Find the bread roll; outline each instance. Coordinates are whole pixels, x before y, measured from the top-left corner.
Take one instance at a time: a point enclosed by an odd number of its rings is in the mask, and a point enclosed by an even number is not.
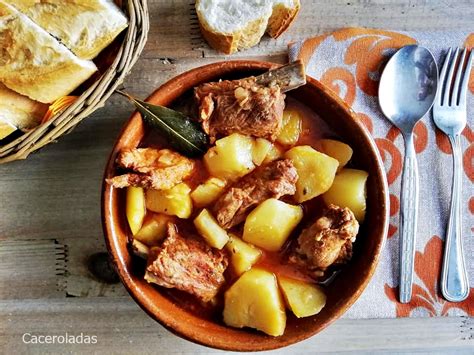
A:
[[[22,130],[33,128],[39,124],[47,111],[49,106],[32,100],[11,90],[0,84],[0,122]]]
[[[272,37],[276,38],[287,29],[298,13],[300,6],[299,0],[196,0],[196,10],[203,36],[212,47],[224,53],[229,54],[239,50],[249,48],[259,43],[260,40],[266,30]]]
[[[41,27],[58,39],[80,58],[85,59],[93,59],[116,38],[119,33],[126,28],[128,24],[128,20],[112,0],[50,0],[46,1],[32,0],[3,0],[7,3],[14,6],[21,12],[25,14]]]
[[[14,8],[0,0],[0,36],[2,43],[0,50],[0,81],[9,88],[34,100],[44,103],[52,103],[57,99],[70,93],[94,73],[97,69],[93,62],[79,59],[63,45],[26,16],[20,13]]]

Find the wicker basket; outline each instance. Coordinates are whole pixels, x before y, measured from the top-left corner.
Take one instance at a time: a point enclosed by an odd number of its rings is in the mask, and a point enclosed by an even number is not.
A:
[[[129,19],[129,24],[122,43],[112,64],[99,79],[86,90],[66,109],[32,130],[25,133],[7,145],[0,147],[0,164],[16,160],[25,159],[33,152],[56,140],[61,136],[70,132],[85,118],[99,108],[103,107],[106,101],[123,81],[137,60],[145,45],[149,28],[149,18],[147,0],[124,0],[122,8],[127,12]]]

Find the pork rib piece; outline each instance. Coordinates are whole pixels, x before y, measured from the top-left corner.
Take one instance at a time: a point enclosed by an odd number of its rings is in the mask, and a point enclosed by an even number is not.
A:
[[[235,133],[265,138],[274,142],[281,130],[283,110],[285,106],[285,96],[278,85],[274,84],[267,86],[257,83],[255,76],[239,80],[206,83],[195,88],[195,97],[198,103],[199,117],[204,130],[210,137],[211,144],[220,136],[225,136]]]
[[[259,167],[229,187],[217,201],[214,208],[215,215],[217,220],[222,227],[228,229],[244,221],[246,217],[253,207],[269,198],[279,198],[285,195],[293,195],[296,190],[295,186],[298,176],[296,169],[290,159],[285,159],[272,162],[264,166]]]
[[[218,249],[214,249],[207,245],[205,241],[192,237],[185,238],[177,232],[176,227],[173,223],[168,223],[167,228],[167,237],[164,241],[161,246],[151,248],[148,259],[148,265],[146,269],[145,279],[149,282],[154,283],[167,288],[175,288],[189,293],[194,295],[206,303],[214,298],[225,281],[224,272],[228,264],[228,260],[226,254]]]
[[[167,149],[143,148],[133,148],[131,149],[125,149],[120,152],[116,160],[119,167],[132,170],[133,172],[117,176],[106,180],[110,184],[117,188],[122,188],[132,186],[162,190],[169,189],[180,183],[191,174],[194,168],[194,162],[191,160],[177,153]]]
[[[306,271],[315,278],[323,276],[326,269],[333,264],[345,264],[352,258],[352,244],[355,240],[359,229],[359,225],[351,210],[347,208],[342,208],[331,204],[325,211],[323,216],[319,218],[309,227],[304,230],[298,238],[296,247],[289,258],[290,263],[296,264]]]

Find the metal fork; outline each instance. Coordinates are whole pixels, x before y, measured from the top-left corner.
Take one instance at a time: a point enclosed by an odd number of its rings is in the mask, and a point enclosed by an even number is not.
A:
[[[441,278],[441,291],[446,300],[453,302],[459,302],[467,298],[469,291],[469,287],[463,252],[461,229],[461,214],[462,166],[461,133],[466,125],[467,119],[466,98],[470,73],[474,56],[474,50],[471,50],[467,63],[465,63],[468,51],[464,49],[460,55],[461,50],[457,48],[453,56],[451,47],[446,55],[440,76],[440,89],[437,94],[433,108],[433,118],[437,127],[447,135],[452,146],[454,166],[452,189],[452,195],[448,225],[445,240],[445,247]]]

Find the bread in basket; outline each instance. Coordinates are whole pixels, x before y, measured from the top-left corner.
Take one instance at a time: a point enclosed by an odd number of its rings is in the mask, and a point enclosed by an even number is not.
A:
[[[147,0],[116,0],[114,5],[112,0],[83,0],[38,2],[27,0],[0,0],[0,38],[2,45],[0,52],[0,132],[2,136],[0,142],[0,164],[20,159],[25,159],[28,155],[69,132],[83,119],[102,106],[124,79],[135,63],[145,44],[149,27]]]

